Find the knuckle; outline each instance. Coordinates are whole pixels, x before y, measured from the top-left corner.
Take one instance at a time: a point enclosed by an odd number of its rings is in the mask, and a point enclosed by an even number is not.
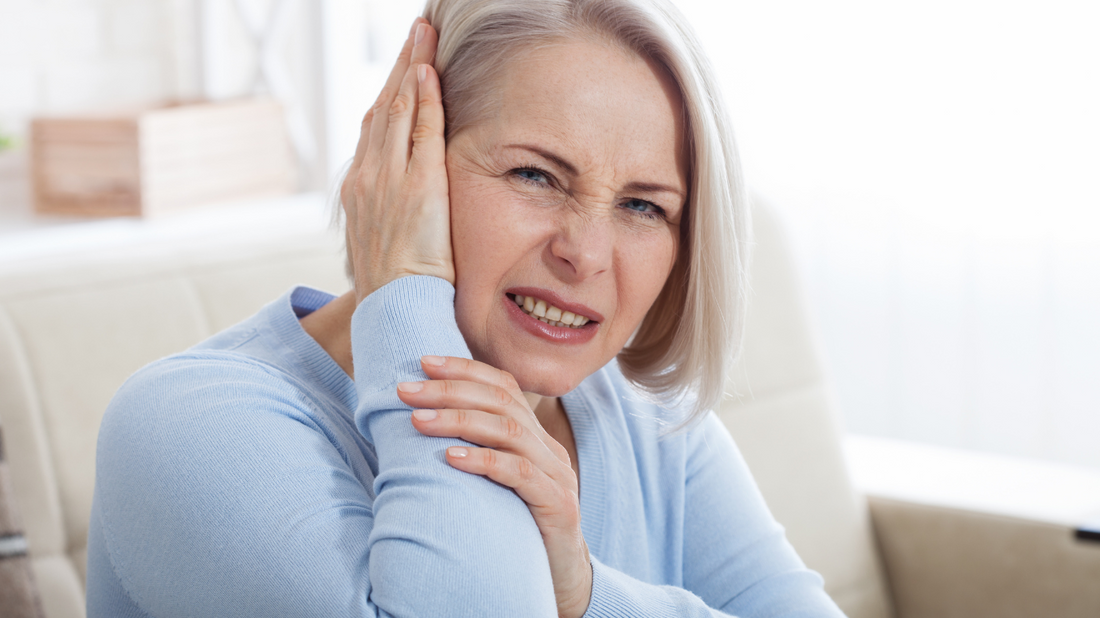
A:
[[[497,469],[499,465],[499,458],[497,453],[492,449],[483,449],[483,465],[487,471],[493,471]]]
[[[492,388],[493,395],[499,405],[507,405],[513,402],[514,398],[509,392],[499,387]]]
[[[390,101],[394,96],[394,91],[388,87],[384,87],[379,96],[371,108],[366,114],[372,118],[375,116],[386,112],[390,105]]]
[[[510,417],[502,417],[501,421],[504,435],[505,438],[511,441],[519,440],[525,435],[525,429],[521,423]]]
[[[438,103],[438,98],[432,93],[421,89],[418,99],[418,105],[421,107],[428,107],[434,105]]]
[[[580,514],[579,506],[580,506],[578,493],[567,489],[563,489],[564,495],[563,504],[567,504],[569,512],[575,515],[579,520],[579,512]]]
[[[517,476],[520,481],[526,483],[532,481],[535,475],[535,467],[526,457],[516,457],[515,471]]]
[[[374,114],[374,106],[373,106],[367,110],[362,119],[361,124],[361,128],[365,127],[369,127],[373,120]]]
[[[507,390],[520,390],[518,383],[512,374],[504,370],[500,370],[500,380],[503,388]]]
[[[575,506],[574,501],[570,501],[562,503],[568,505],[561,512],[561,516],[565,527],[572,528],[579,526],[580,522],[580,518],[579,507]]]
[[[418,121],[417,125],[412,128],[412,142],[419,144],[429,142],[439,136],[439,132],[430,125]]]
[[[404,93],[399,93],[393,100],[389,107],[389,113],[391,117],[402,116],[406,114],[411,108],[410,100],[408,95]]]
[[[456,425],[461,427],[465,427],[469,425],[469,413],[465,410],[459,409],[454,411],[453,412],[453,420]]]
[[[362,206],[366,204],[366,196],[371,194],[371,181],[366,177],[366,173],[355,176],[352,180],[351,186],[345,189],[350,195],[345,197],[344,201],[352,203]]]
[[[350,188],[351,198],[350,203],[355,204],[361,208],[367,206],[370,202],[369,196],[373,193],[373,188],[374,184],[368,174],[358,174],[354,180],[352,187]]]

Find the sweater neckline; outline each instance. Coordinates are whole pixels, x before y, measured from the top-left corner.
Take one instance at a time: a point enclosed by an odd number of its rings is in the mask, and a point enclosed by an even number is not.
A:
[[[607,489],[605,475],[607,469],[596,415],[584,396],[583,385],[561,397],[561,401],[571,426],[577,450],[579,474],[579,496],[582,532],[591,555],[603,555],[602,548],[604,533]]]
[[[341,404],[353,414],[357,406],[358,397],[354,382],[327,352],[302,328],[299,320],[332,301],[337,296],[306,286],[296,286],[277,301],[271,304],[267,313],[268,323],[278,338],[297,356],[297,360],[325,390],[335,396]]]

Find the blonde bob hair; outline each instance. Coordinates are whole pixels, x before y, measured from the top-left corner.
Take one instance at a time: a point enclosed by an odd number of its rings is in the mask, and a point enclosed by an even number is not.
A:
[[[448,137],[486,117],[501,100],[493,86],[505,65],[535,46],[579,38],[592,38],[618,45],[662,67],[672,77],[681,94],[690,169],[689,194],[677,259],[667,282],[630,341],[617,357],[623,375],[645,394],[666,405],[685,406],[681,426],[685,426],[719,404],[724,389],[726,369],[740,351],[746,303],[750,234],[750,221],[734,139],[712,71],[692,31],[679,11],[666,0],[428,0],[423,15],[440,34],[434,64],[442,83]]]

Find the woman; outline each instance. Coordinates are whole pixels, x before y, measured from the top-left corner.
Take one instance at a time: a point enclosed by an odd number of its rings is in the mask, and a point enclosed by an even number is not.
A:
[[[416,23],[378,101],[364,119],[359,146],[342,188],[353,291],[339,298],[298,287],[244,323],[139,372],[116,395],[101,428],[88,563],[88,603],[90,616],[303,615],[501,616],[840,615],[771,518],[728,435],[711,413],[742,312],[746,231],[732,146],[703,61],[675,13],[661,2],[595,1],[437,0]],[[682,400],[669,410],[650,400]],[[688,424],[667,436],[668,421]]]

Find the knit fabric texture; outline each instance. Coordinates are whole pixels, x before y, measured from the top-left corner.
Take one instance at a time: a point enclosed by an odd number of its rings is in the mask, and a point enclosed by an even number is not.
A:
[[[145,366],[120,389],[107,410],[99,433],[95,493],[89,535],[87,597],[89,617],[258,616],[557,616],[550,569],[540,533],[525,503],[511,489],[449,467],[443,454],[447,446],[469,444],[460,440],[426,437],[411,427],[410,409],[396,397],[396,383],[426,379],[418,360],[425,354],[471,357],[454,319],[454,287],[439,278],[403,277],[375,291],[358,306],[351,321],[354,382],[302,328],[297,320],[332,299],[330,295],[304,287],[295,288],[247,320],[187,351]],[[729,434],[713,414],[688,431],[660,438],[664,421],[676,415],[638,397],[612,362],[561,399],[575,436],[579,464],[582,529],[592,556],[593,586],[587,617],[668,616],[842,616],[815,573],[806,569],[771,516]]]

